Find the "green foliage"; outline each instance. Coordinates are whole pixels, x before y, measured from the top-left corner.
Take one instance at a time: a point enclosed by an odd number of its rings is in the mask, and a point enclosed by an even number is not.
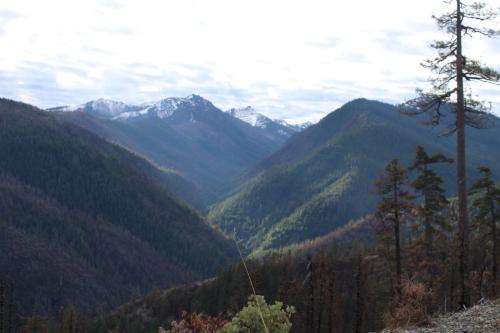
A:
[[[430,167],[439,163],[452,163],[452,160],[446,157],[442,154],[437,154],[429,156],[422,146],[417,146],[415,161],[409,169],[417,172],[417,177],[412,183],[413,188],[423,197],[422,204],[418,207],[419,215],[423,219],[424,235],[423,240],[424,240],[427,256],[430,256],[433,238],[435,233],[441,229],[449,230],[450,226],[442,211],[450,204],[445,196],[445,191],[442,187],[442,178]]]
[[[242,309],[231,321],[225,325],[221,331],[221,333],[288,333],[293,325],[290,320],[296,309],[292,306],[287,306],[283,309],[283,303],[277,301],[272,305],[268,305],[263,295],[258,295],[256,296],[252,295],[249,299],[247,306]]]
[[[401,259],[401,226],[412,212],[414,206],[413,202],[414,196],[407,190],[408,184],[408,170],[402,166],[398,160],[394,159],[389,162],[385,168],[384,174],[375,183],[376,188],[381,200],[377,207],[376,213],[377,221],[377,230],[383,241],[387,243],[386,248],[394,247],[394,257],[396,276],[396,293],[399,301],[401,297],[401,276],[402,272]],[[384,254],[391,259],[389,252]]]
[[[481,176],[471,187],[470,193],[479,195],[473,200],[472,206],[476,209],[476,218],[482,220],[498,218],[499,213],[497,211],[496,206],[500,204],[500,189],[495,184],[492,178],[492,173],[490,168],[486,167],[480,167],[479,169]]]
[[[490,168],[486,167],[480,167],[481,176],[473,185],[470,192],[475,195],[472,206],[475,209],[474,220],[478,236],[482,243],[482,249],[488,249],[491,265],[491,270],[493,282],[492,291],[492,295],[496,297],[497,291],[498,269],[498,221],[500,218],[500,188],[496,186],[492,179],[492,173]]]

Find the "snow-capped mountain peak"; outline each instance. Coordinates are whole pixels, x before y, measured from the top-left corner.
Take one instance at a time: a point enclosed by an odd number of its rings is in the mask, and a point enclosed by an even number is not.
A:
[[[115,118],[120,119],[126,119],[135,116],[147,115],[148,114],[162,119],[167,118],[171,116],[178,110],[182,107],[195,107],[200,106],[200,107],[213,105],[209,101],[205,99],[200,96],[193,94],[183,98],[175,97],[171,97],[158,101],[154,102],[150,102],[140,105],[140,110],[133,112],[126,113]]]
[[[233,108],[227,111],[230,115],[243,121],[251,125],[251,126],[258,127],[264,129],[271,129],[281,135],[285,136],[289,136],[295,132],[299,132],[311,125],[311,123],[297,124],[291,124],[283,120],[276,119],[272,119],[262,114],[257,112],[252,106],[248,106],[243,108]]]
[[[230,115],[243,121],[255,127],[266,128],[272,120],[269,118],[259,113],[251,106],[248,106],[243,108],[233,108],[227,111]]]
[[[96,100],[85,103],[82,107],[84,111],[90,110],[95,113],[101,116],[110,117],[114,117],[127,111],[127,109],[132,107],[122,102],[101,98]]]

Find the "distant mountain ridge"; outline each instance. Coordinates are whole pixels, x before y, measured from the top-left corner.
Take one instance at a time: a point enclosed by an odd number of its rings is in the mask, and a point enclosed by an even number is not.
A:
[[[391,159],[398,158],[407,166],[414,158],[416,146],[423,145],[429,153],[439,152],[455,158],[455,136],[439,137],[444,129],[425,126],[420,123],[420,119],[399,114],[393,105],[362,99],[357,99],[346,104],[328,115],[318,123],[291,137],[281,148],[246,171],[247,182],[237,192],[211,208],[208,219],[229,234],[235,232],[247,253],[281,247],[322,236],[346,224],[350,219],[357,219],[373,212],[378,199],[373,191],[373,183],[382,173],[385,166]],[[480,165],[491,166],[496,177],[500,177],[500,150],[496,149],[500,144],[500,127],[485,130],[469,129],[467,133],[468,177],[470,182],[477,174],[476,168]],[[443,176],[448,193],[452,195],[455,188],[455,165],[438,167],[439,174]]]
[[[157,102],[133,105],[101,99],[76,108],[52,108],[58,118],[85,128],[112,142],[117,143],[153,161],[160,166],[175,170],[182,177],[195,186],[201,198],[195,206],[202,210],[209,204],[214,202],[227,191],[233,187],[241,172],[278,149],[295,131],[274,122],[266,128],[255,127],[219,109],[209,101],[197,95],[191,95],[184,98],[170,97]],[[184,190],[181,198],[193,205],[192,196]],[[281,129],[285,134],[277,132]]]
[[[79,106],[59,106],[46,109],[48,111],[70,112],[81,111],[103,118],[117,120],[131,120],[129,119],[148,117],[167,118],[174,114],[178,109],[182,109],[183,104],[189,104],[193,106],[197,104],[213,104],[197,94],[193,94],[186,97],[169,97],[158,101],[148,102],[140,104],[128,104],[123,102],[102,98],[88,102]],[[294,125],[288,123],[284,120],[272,119],[258,112],[252,106],[248,106],[243,108],[232,108],[226,111],[234,117],[256,127],[265,128],[271,125],[283,127],[283,135],[287,136],[304,129],[312,124],[308,122],[301,124]]]

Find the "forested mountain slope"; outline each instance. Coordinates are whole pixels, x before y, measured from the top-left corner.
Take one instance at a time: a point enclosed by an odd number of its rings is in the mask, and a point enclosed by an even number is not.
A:
[[[165,287],[213,275],[235,259],[235,249],[232,243],[203,220],[192,210],[172,196],[161,180],[162,172],[144,160],[117,146],[113,145],[78,127],[58,121],[54,115],[22,103],[0,99],[0,228],[2,253],[8,253],[0,260],[0,272],[15,283],[16,295],[24,313],[38,312],[55,314],[63,304],[74,303],[81,309],[92,311],[122,303],[133,293],[148,291],[155,287]]]
[[[348,103],[327,116],[318,123],[295,135],[280,149],[269,157],[247,171],[246,176],[248,180],[238,192],[211,208],[209,220],[228,233],[235,231],[247,252],[284,246],[323,235],[343,225],[352,219],[356,219],[373,212],[377,199],[373,191],[373,183],[381,174],[385,165],[392,159],[399,158],[407,165],[414,159],[416,145],[422,145],[430,153],[439,152],[455,158],[455,136],[440,136],[445,129],[428,127],[421,124],[421,119],[400,115],[392,105],[364,99],[359,99]],[[500,175],[500,150],[496,149],[500,144],[500,127],[484,130],[470,129],[467,134],[469,179],[476,174],[476,166],[485,165],[492,167],[494,175]],[[446,165],[436,170],[443,176],[449,195],[454,193],[455,165]]]

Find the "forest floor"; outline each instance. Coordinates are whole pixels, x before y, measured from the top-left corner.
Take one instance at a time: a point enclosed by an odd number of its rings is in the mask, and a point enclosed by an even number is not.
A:
[[[424,327],[402,328],[392,330],[386,329],[381,333],[500,333],[500,299],[493,301],[486,301],[469,309],[433,318],[428,326]]]

